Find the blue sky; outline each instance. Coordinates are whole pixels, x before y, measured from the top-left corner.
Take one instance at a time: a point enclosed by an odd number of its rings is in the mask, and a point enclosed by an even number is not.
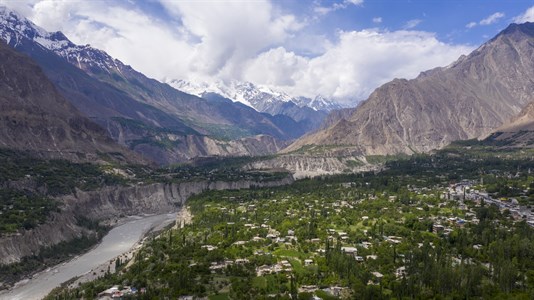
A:
[[[331,35],[337,30],[361,30],[374,27],[392,31],[406,29],[434,32],[439,40],[451,43],[458,43],[478,45],[486,41],[508,25],[513,22],[515,17],[522,14],[530,7],[534,5],[534,1],[518,0],[418,0],[369,0],[357,5],[349,5],[344,9],[339,9],[326,14],[310,24],[308,30],[315,33]],[[285,9],[296,12],[302,18],[312,15],[314,10],[317,6],[330,7],[341,1],[306,1],[290,0],[288,1],[276,1],[275,3]],[[497,13],[494,21],[482,23],[479,22]],[[410,21],[414,27],[409,28]]]
[[[342,0],[332,1],[276,0],[230,1],[208,0],[187,1],[155,0],[136,1],[130,0],[105,1],[57,0],[0,0],[0,3],[18,11],[48,31],[62,31],[75,43],[93,45],[150,76],[162,81],[182,79],[194,82],[211,82],[248,81],[282,91],[294,96],[323,96],[342,103],[354,105],[365,98],[378,86],[394,78],[414,78],[422,71],[451,63],[463,54],[467,54],[492,37],[512,22],[534,21],[534,1],[458,0],[445,1],[429,0]]]

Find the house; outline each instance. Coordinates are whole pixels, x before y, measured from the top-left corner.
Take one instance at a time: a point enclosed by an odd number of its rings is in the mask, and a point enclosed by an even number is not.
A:
[[[218,248],[216,246],[208,245],[204,245],[200,247],[208,250],[206,251],[212,251]]]
[[[278,236],[279,235],[272,233],[270,233],[266,235],[266,238],[272,239],[276,239]]]
[[[396,277],[399,278],[405,276],[406,276],[406,270],[405,266],[400,266],[402,267],[397,268],[395,272]]]
[[[112,298],[115,293],[119,292],[119,289],[117,285],[116,285],[98,294],[98,297],[101,298]]]
[[[279,263],[285,268],[290,268],[292,267],[290,263],[288,262],[290,261],[284,260],[283,260]]]
[[[367,249],[368,249],[373,245],[369,242],[365,241],[359,244],[359,245],[364,248]]]
[[[353,247],[341,247],[341,251],[345,253],[346,254],[355,256],[357,253],[357,248]]]
[[[249,263],[249,260],[245,258],[243,259],[236,259],[235,262],[237,264],[242,264]]]
[[[262,265],[256,269],[257,276],[259,277],[265,274],[272,274],[273,272],[273,267],[271,266],[266,265]]]
[[[379,272],[375,271],[376,272],[372,272],[371,274],[378,279],[381,279],[384,275]]]
[[[323,289],[323,291],[332,296],[336,297],[340,297],[342,292],[345,288],[336,286],[331,286],[331,287]]]
[[[284,238],[279,238],[281,237],[277,238],[276,238],[275,242],[278,243],[285,243],[286,241],[286,239]]]
[[[433,232],[437,234],[438,233],[443,232],[445,228],[443,225],[442,225],[437,224],[433,225]]]
[[[304,265],[307,266],[311,265],[312,263],[313,265],[313,260],[311,259],[305,259],[304,261]]]
[[[303,285],[298,288],[299,293],[305,292],[309,293],[313,293],[318,289],[317,285]]]

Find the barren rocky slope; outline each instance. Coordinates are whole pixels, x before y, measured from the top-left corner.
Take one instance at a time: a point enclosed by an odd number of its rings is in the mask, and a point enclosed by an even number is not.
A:
[[[218,155],[210,152],[210,144],[204,144],[196,141],[208,139],[223,145],[226,141],[259,135],[269,135],[281,140],[291,140],[303,134],[302,126],[292,119],[259,113],[252,108],[239,103],[211,101],[181,92],[168,85],[147,77],[104,52],[86,45],[75,45],[60,32],[49,33],[37,26],[17,13],[0,6],[0,38],[13,48],[33,58],[41,67],[47,76],[64,96],[83,114],[104,128],[110,136],[118,142],[159,163],[178,162],[190,156]],[[200,149],[197,153],[191,151],[186,155],[182,155],[180,147],[190,149]],[[264,145],[263,149],[278,149],[275,143]],[[180,145],[190,141],[196,142],[191,145]],[[271,142],[267,138],[258,141]],[[242,155],[238,152],[231,155]]]
[[[455,140],[476,138],[490,133],[518,113],[525,106],[534,99],[534,23],[526,23],[521,25],[513,24],[489,41],[467,56],[462,57],[448,67],[438,68],[422,73],[414,80],[396,79],[376,89],[366,101],[348,116],[342,116],[327,128],[316,133],[303,137],[289,147],[286,152],[297,150],[306,145],[349,145],[364,155],[424,152],[442,147]]]
[[[490,142],[496,145],[507,147],[521,147],[534,148],[534,101],[528,105],[515,117],[495,130],[494,132],[485,139],[486,142]]]
[[[119,160],[135,162],[135,155],[126,149],[120,146],[107,136],[103,129],[80,114],[56,89],[44,74],[39,66],[26,56],[16,52],[1,41],[0,43],[0,147],[29,151],[41,157],[65,158],[75,161],[94,161],[100,159],[100,154],[111,154]]]

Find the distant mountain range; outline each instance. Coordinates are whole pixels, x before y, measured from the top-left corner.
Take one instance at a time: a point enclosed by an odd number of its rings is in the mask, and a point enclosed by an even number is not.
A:
[[[286,115],[272,115],[259,112],[248,106],[230,101],[206,100],[177,90],[168,85],[149,78],[103,52],[88,45],[82,46],[73,44],[61,32],[49,33],[18,14],[5,8],[0,8],[0,38],[13,48],[32,57],[43,69],[47,76],[64,96],[85,115],[106,129],[109,135],[118,142],[162,164],[182,161],[198,156],[221,155],[247,155],[270,154],[286,143],[280,141],[297,138],[314,126],[300,120],[296,120]],[[230,140],[241,145],[238,147],[227,147]],[[259,148],[258,141],[270,143]],[[270,136],[273,138],[255,138],[256,135]],[[251,139],[255,141],[253,147],[248,144]],[[231,152],[237,148],[241,149],[237,153]],[[248,154],[249,147],[255,150]]]
[[[276,91],[270,88],[263,86],[257,86],[249,82],[231,81],[227,83],[222,81],[217,81],[213,83],[194,83],[182,80],[171,80],[167,82],[177,89],[207,99],[213,99],[216,97],[222,97],[233,101],[242,103],[255,109],[259,112],[263,112],[273,115],[285,115],[302,124],[307,131],[311,131],[317,129],[330,111],[343,108],[342,106],[319,95],[313,99],[304,97],[292,97],[283,92]]]
[[[521,25],[513,24],[467,56],[463,56],[449,66],[437,68],[422,73],[414,80],[396,79],[376,89],[367,100],[356,108],[338,112],[328,118],[326,127],[319,131],[303,137],[287,148],[285,153],[314,146],[350,146],[353,152],[365,155],[381,155],[403,153],[425,152],[448,145],[451,141],[485,137],[519,113],[522,109],[534,100],[534,23],[526,23]]]
[[[265,86],[258,86],[249,82],[231,81],[227,83],[219,80],[212,83],[208,83],[190,82],[182,80],[170,80],[168,83],[179,90],[201,97],[207,93],[215,93],[221,96],[244,104],[254,108],[259,111],[264,112],[268,112],[270,106],[281,102],[286,103],[291,102],[302,108],[307,107],[317,111],[324,111],[328,112],[334,110],[343,108],[344,107],[319,95],[314,98],[300,97],[292,97],[287,94]]]

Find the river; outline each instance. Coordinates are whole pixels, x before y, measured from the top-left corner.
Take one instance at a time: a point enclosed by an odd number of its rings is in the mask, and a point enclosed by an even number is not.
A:
[[[80,276],[128,251],[149,231],[154,228],[160,228],[169,224],[176,219],[176,213],[156,215],[141,217],[130,217],[122,224],[113,228],[103,239],[100,244],[88,252],[65,263],[59,265],[37,274],[31,279],[24,280],[18,283],[11,289],[0,293],[0,299],[23,300],[41,299],[47,295],[51,290],[72,278]]]

